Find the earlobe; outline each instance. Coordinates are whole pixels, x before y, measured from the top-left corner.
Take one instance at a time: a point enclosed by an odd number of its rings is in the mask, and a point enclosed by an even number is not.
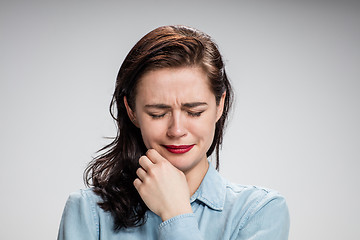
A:
[[[222,95],[219,103],[217,107],[217,117],[216,121],[218,121],[221,117],[223,113],[224,106],[226,94],[226,90]]]
[[[140,127],[138,125],[134,111],[130,108],[129,104],[128,104],[126,96],[124,96],[124,104],[129,118],[133,123],[136,127]]]

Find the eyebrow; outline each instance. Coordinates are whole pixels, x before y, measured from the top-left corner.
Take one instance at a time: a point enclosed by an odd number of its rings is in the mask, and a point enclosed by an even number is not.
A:
[[[147,104],[146,106],[145,104],[145,108],[149,108],[166,109],[170,109],[171,107],[170,105],[162,104]],[[186,103],[182,104],[183,107],[190,108],[206,105],[209,105],[205,102],[189,102],[191,103]]]
[[[190,103],[184,103],[183,106],[187,108],[191,108],[199,106],[208,105],[206,102],[194,102]]]
[[[163,109],[167,109],[172,108],[168,105],[162,104],[148,104],[144,106],[146,107],[144,108],[154,108]]]

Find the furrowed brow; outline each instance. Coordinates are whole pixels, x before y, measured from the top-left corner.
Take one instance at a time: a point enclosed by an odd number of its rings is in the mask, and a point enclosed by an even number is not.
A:
[[[184,103],[183,106],[187,108],[192,108],[205,105],[205,106],[209,105],[205,102],[192,102],[190,103]]]
[[[146,107],[144,108],[152,108],[163,109],[167,109],[171,108],[171,106],[163,104],[149,104],[144,106]]]

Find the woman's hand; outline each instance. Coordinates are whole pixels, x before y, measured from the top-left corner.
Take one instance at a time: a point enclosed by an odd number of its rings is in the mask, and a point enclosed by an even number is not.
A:
[[[136,172],[138,178],[135,179],[133,183],[143,200],[150,210],[162,218],[163,222],[178,215],[188,213],[192,213],[190,202],[190,194],[188,185],[184,173],[173,166],[169,161],[164,158],[154,149],[147,150],[146,156],[142,156],[139,160],[140,167]]]

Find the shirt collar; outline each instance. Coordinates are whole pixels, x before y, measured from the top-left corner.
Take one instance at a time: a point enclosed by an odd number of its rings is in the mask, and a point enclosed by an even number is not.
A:
[[[215,168],[209,162],[209,167],[207,172],[198,189],[193,195],[190,200],[191,203],[197,200],[201,201],[209,207],[215,210],[222,211],[224,206],[226,193],[226,184],[225,179],[223,179]]]

